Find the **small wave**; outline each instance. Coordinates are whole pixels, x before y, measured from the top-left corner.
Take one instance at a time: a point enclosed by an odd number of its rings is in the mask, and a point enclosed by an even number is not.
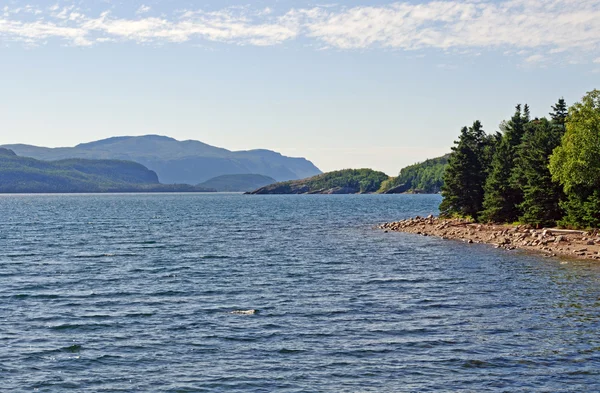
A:
[[[470,359],[472,360],[465,361],[462,365],[463,368],[487,368],[494,367],[496,366],[492,363],[486,361],[474,359]]]
[[[230,312],[230,314],[239,315],[254,315],[259,313],[259,310],[254,309],[250,309],[248,310],[234,310]]]
[[[92,254],[76,255],[72,256],[72,258],[79,259],[95,259],[99,258],[112,257],[116,255],[114,254],[108,253],[105,253],[101,254]]]
[[[259,339],[256,337],[222,337],[223,340],[228,341],[251,342],[256,341]]]
[[[14,297],[12,298],[19,299],[25,299],[29,298],[42,299],[56,299],[60,298],[60,295],[52,294],[39,294],[35,295],[25,294],[17,294],[12,296]]]
[[[61,349],[63,352],[74,353],[78,353],[82,350],[82,346],[77,344],[73,344],[75,345],[68,346]]]
[[[290,354],[301,353],[306,352],[306,350],[298,349],[293,349],[283,348],[279,350],[278,349],[278,353],[283,354]]]
[[[113,324],[62,324],[48,327],[52,330],[58,331],[75,330],[95,330],[113,327]]]
[[[380,278],[374,279],[367,281],[367,284],[377,284],[394,283],[398,282],[417,283],[421,283],[431,281],[426,279],[420,278],[413,279],[409,278],[399,277],[397,278]]]
[[[150,317],[154,315],[154,313],[129,313],[131,314],[127,314],[124,316],[128,318],[143,317]]]
[[[32,253],[24,253],[22,254],[9,254],[5,255],[5,257],[10,258],[15,258],[28,257],[32,257],[37,256],[40,254]]]

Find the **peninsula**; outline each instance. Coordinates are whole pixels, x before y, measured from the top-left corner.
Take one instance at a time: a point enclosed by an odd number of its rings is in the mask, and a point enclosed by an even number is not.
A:
[[[379,190],[383,182],[389,179],[389,176],[384,173],[370,169],[345,169],[326,173],[301,180],[281,182],[269,185],[247,193],[250,194],[359,194],[374,193]]]
[[[442,200],[439,209],[441,218],[428,217],[383,224],[379,227],[387,231],[401,231],[464,241],[468,243],[486,243],[509,249],[522,249],[543,252],[553,256],[557,255],[600,260],[600,154],[598,150],[600,126],[600,90],[593,90],[585,95],[581,101],[568,108],[562,97],[552,108],[549,118],[532,118],[528,105],[517,105],[513,116],[501,124],[499,133],[487,134],[478,120],[470,127],[463,127],[449,157],[443,173]]]

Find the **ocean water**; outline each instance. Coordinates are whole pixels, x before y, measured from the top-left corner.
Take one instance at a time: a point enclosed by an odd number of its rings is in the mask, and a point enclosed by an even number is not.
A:
[[[438,212],[439,195],[249,196],[234,194],[141,194],[133,195],[0,195],[0,391],[13,392],[215,392],[600,392],[600,263],[546,258],[530,254],[401,233],[385,233],[373,227],[382,222]],[[231,310],[259,309],[256,315],[234,315]]]

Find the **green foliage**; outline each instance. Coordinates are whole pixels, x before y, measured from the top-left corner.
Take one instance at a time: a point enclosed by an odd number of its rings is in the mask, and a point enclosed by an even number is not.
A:
[[[485,135],[477,122],[470,128],[463,128],[451,155],[444,175],[443,200],[440,206],[441,214],[449,216],[469,216],[476,220],[510,223],[515,222],[527,223],[538,227],[558,224],[573,227],[597,227],[600,223],[600,91],[595,90],[568,110],[565,102],[562,98],[552,107],[551,120],[544,118],[531,120],[528,106],[522,108],[518,105],[511,119],[501,124],[502,134]]]
[[[385,173],[376,171],[369,169],[348,169],[344,170],[330,172],[301,180],[276,183],[259,189],[253,192],[256,194],[294,194],[317,193],[372,193],[379,190],[383,181],[390,179]]]
[[[521,222],[533,225],[538,227],[555,225],[562,215],[559,203],[564,197],[561,185],[553,180],[548,167],[550,156],[555,148],[560,144],[564,130],[563,123],[560,118],[551,122],[543,118],[533,120],[525,126],[525,133],[521,144],[518,149],[518,156],[516,161],[515,174],[519,179],[523,192],[523,201],[519,207],[522,211]]]
[[[561,145],[555,149],[550,159],[550,171],[554,180],[560,182],[568,199],[562,205],[566,214],[561,223],[566,226],[577,227],[584,227],[588,226],[597,227],[600,223],[600,210],[595,209],[600,205],[598,191],[600,187],[600,90],[593,90],[584,96],[581,103],[577,103],[570,108],[566,123],[566,132],[563,137]]]
[[[443,185],[443,175],[448,162],[449,154],[438,158],[429,159],[423,162],[408,166],[402,169],[397,177],[385,181],[381,188],[380,192],[401,193],[405,192],[426,193],[436,193],[440,192]]]
[[[442,216],[469,216],[476,220],[482,207],[484,192],[483,188],[487,174],[487,169],[489,165],[489,158],[495,144],[495,137],[486,135],[479,121],[475,121],[472,127],[463,127],[458,141],[456,141],[448,160],[448,164],[443,175],[444,184],[442,188],[442,194],[444,198],[440,206]]]
[[[529,121],[529,109],[526,104],[524,112],[521,111],[521,106],[517,104],[515,113],[511,119],[500,126],[503,133],[500,143],[496,150],[492,160],[491,171],[485,183],[485,195],[483,205],[484,209],[480,216],[484,221],[507,222],[516,221],[521,214],[519,207],[523,200],[522,180],[514,170],[518,153],[518,147],[522,140],[525,130],[525,126]]]
[[[564,130],[565,123],[568,115],[568,110],[566,102],[564,98],[560,98],[557,103],[552,107],[553,111],[550,114],[553,124],[562,126]]]

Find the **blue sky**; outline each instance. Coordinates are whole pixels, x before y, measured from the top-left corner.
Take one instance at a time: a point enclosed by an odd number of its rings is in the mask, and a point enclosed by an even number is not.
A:
[[[448,152],[461,127],[480,119],[488,133],[497,130],[499,122],[510,116],[516,103],[529,103],[535,116],[544,116],[560,96],[570,104],[600,85],[600,3],[596,0],[428,1],[348,1],[328,4],[286,0],[236,1],[116,1],[100,0],[92,1],[0,1],[0,143],[27,143],[46,146],[66,146],[117,135],[163,134],[179,139],[194,139],[230,149],[270,148],[288,155],[308,157],[323,170],[368,166],[394,175],[403,166]]]

